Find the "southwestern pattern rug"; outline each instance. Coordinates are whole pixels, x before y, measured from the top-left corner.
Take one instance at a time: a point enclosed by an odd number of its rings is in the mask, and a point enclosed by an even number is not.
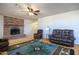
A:
[[[69,48],[65,48],[54,44],[50,44],[42,42],[36,41],[32,41],[29,43],[25,43],[17,45],[15,45],[13,49],[12,46],[8,51],[8,55],[73,55],[74,54],[74,50]]]

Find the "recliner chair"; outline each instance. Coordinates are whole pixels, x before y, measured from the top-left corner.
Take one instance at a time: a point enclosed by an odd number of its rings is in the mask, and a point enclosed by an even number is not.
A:
[[[34,34],[34,39],[42,39],[43,37],[43,30],[42,29],[38,29],[37,31],[38,32]]]

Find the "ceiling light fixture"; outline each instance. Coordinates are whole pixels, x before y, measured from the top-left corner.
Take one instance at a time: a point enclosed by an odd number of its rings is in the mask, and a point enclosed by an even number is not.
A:
[[[29,10],[27,9],[25,10],[29,12]]]
[[[29,15],[31,16],[35,15],[31,12],[29,12]]]

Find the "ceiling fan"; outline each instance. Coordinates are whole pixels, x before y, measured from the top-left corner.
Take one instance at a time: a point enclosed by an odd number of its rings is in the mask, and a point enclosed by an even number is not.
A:
[[[35,15],[37,16],[40,11],[41,10],[37,9],[36,10],[31,7],[32,6],[25,5],[25,7],[23,8],[23,6],[18,4],[16,4],[17,7],[21,9],[21,12],[28,12],[28,13],[30,16]],[[25,10],[23,10],[23,9],[27,9]]]
[[[35,15],[39,15],[37,14],[41,11],[37,9],[37,10],[32,9],[31,7],[27,7],[27,8],[29,12],[29,13],[33,13]]]

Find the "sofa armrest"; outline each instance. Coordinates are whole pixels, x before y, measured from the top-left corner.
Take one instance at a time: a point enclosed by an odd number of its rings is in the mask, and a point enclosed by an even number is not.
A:
[[[73,41],[75,40],[77,40],[73,37],[69,39]]]

